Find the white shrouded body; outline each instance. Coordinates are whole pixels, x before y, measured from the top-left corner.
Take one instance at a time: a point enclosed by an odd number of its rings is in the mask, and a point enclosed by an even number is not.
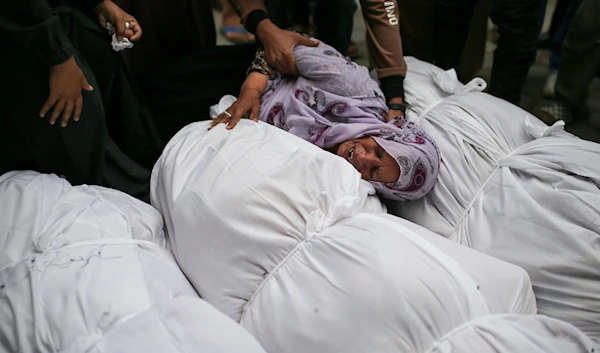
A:
[[[203,298],[240,323],[270,352],[360,352],[425,351],[448,332],[471,320],[494,313],[535,313],[535,303],[528,278],[522,269],[461,246],[408,222],[386,214],[369,183],[360,180],[360,176],[348,162],[270,125],[243,120],[230,132],[221,125],[208,132],[208,122],[190,124],[172,139],[154,169],[152,180],[152,202],[164,216],[169,240],[180,267]]]
[[[442,162],[436,187],[425,198],[409,203],[388,203],[388,211],[469,247],[524,268],[530,276],[536,296],[539,313],[570,322],[592,337],[600,338],[600,144],[583,140],[563,131],[562,122],[549,127],[517,106],[483,93],[471,92],[483,88],[475,84],[463,86],[449,74],[432,65],[410,59],[408,63],[411,68],[405,82],[407,102],[417,102],[407,117],[420,125],[437,143],[442,155]],[[451,87],[446,93],[441,87]]]
[[[93,352],[185,353],[208,352],[231,353],[245,352],[264,353],[258,343],[234,322],[200,299],[178,267],[170,252],[166,250],[162,219],[155,209],[120,192],[99,187],[81,186],[75,187],[54,175],[46,175],[33,172],[12,172],[0,176],[0,352],[61,352],[70,353]]]

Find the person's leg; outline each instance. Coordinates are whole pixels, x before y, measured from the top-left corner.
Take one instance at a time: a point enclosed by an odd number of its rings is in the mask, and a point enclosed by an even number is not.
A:
[[[436,66],[446,70],[456,67],[460,59],[462,53],[465,46],[469,31],[470,23],[477,0],[436,0],[434,7],[433,46],[432,50],[433,62]]]
[[[564,41],[562,54],[556,86],[556,94],[559,101],[567,105],[576,120],[582,120],[587,118],[586,102],[589,86],[600,68],[600,45],[597,41],[600,36],[600,0],[582,0],[580,5],[572,20],[571,24]]]
[[[95,23],[89,23],[87,18],[78,17],[77,48],[94,74],[98,83],[97,88],[101,94],[108,134],[125,155],[144,167],[150,170],[160,155],[164,146],[158,134],[148,107],[144,103],[143,96],[134,82],[125,71],[121,55],[111,49],[110,45],[102,35],[96,32]]]
[[[182,56],[188,55],[202,48],[213,47],[216,43],[216,32],[212,9],[208,1],[188,0],[114,0],[124,11],[134,15],[138,22],[142,25],[144,33],[142,39],[135,44],[134,48],[120,52],[126,63],[128,72],[137,78],[144,78],[165,63]],[[236,25],[241,26],[238,21]],[[86,1],[77,1],[82,3]]]
[[[240,17],[238,16],[233,7],[228,0],[221,0],[222,12],[222,17],[221,24],[220,28],[225,37],[231,41],[236,44],[245,44],[253,42],[255,38],[253,34],[247,32],[241,23]]]
[[[571,23],[571,21],[577,9],[578,5],[578,1],[574,0],[565,0],[567,1],[562,1],[562,3],[566,2],[568,6],[565,9],[562,14],[562,20],[560,21],[560,25],[556,30],[552,39],[551,53],[550,62],[550,70],[558,70],[562,48],[563,42]]]
[[[563,18],[560,26],[555,32],[551,42],[551,53],[549,61],[549,72],[544,83],[542,91],[543,97],[550,99],[555,98],[555,90],[562,49],[562,45],[572,18],[576,10],[576,1],[567,0],[568,7],[562,12]]]
[[[550,38],[554,38],[557,33],[562,25],[565,17],[566,12],[570,5],[571,0],[557,0],[555,9],[553,13],[550,27],[549,32]]]
[[[72,17],[76,23],[67,26],[76,30],[71,36],[78,50],[85,59],[97,82],[97,88],[102,97],[102,106],[105,116],[103,125],[105,140],[103,148],[104,160],[102,168],[102,185],[125,192],[144,201],[149,202],[149,190],[151,169],[158,158],[164,146],[157,131],[152,117],[147,106],[142,103],[141,94],[125,72],[125,66],[120,54],[112,50],[107,38],[92,19],[76,11],[62,21],[66,23]]]
[[[538,26],[537,30],[538,40],[540,40],[542,34],[543,24],[544,24],[547,6],[547,0],[541,0],[540,8],[538,14]],[[556,16],[553,16],[553,20],[554,18]]]
[[[316,34],[317,38],[330,45],[340,52],[341,54],[346,55],[351,42],[351,38],[353,26],[354,14],[357,8],[356,0],[320,0],[315,10],[314,19],[317,33]]]
[[[238,95],[242,84],[246,77],[245,72],[254,58],[256,47],[252,45],[244,46],[223,46],[201,51],[172,63],[144,83],[145,93],[161,137],[166,142],[183,127],[193,122],[208,119],[210,106],[218,103],[221,97],[227,94]]]
[[[492,69],[489,93],[515,104],[519,104],[522,89],[530,67],[534,62],[536,54],[537,30],[537,18],[541,0],[494,0],[490,19],[499,27],[499,36]]]
[[[289,18],[290,8],[291,4],[287,1],[275,0],[266,0],[265,2],[267,10],[269,14],[270,19],[277,27],[286,29],[292,26]]]
[[[309,34],[310,30],[310,15],[309,0],[290,0],[290,18],[293,26],[301,32]],[[273,1],[279,1],[277,0],[270,0]]]

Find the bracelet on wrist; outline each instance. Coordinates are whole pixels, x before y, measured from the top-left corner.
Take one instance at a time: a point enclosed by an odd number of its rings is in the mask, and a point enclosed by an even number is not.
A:
[[[389,110],[400,110],[404,115],[406,111],[406,105],[404,104],[392,103],[388,103],[387,105]]]
[[[259,24],[262,21],[269,18],[268,14],[263,10],[258,9],[250,12],[247,16],[244,25],[247,31],[252,34],[256,35],[256,31]]]

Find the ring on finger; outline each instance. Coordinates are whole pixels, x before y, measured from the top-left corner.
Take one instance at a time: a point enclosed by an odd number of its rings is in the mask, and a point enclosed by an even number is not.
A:
[[[224,114],[228,116],[230,118],[232,118],[232,115],[227,111],[225,111],[221,114]]]
[[[125,22],[125,27],[126,29],[130,29],[130,22],[128,21]]]

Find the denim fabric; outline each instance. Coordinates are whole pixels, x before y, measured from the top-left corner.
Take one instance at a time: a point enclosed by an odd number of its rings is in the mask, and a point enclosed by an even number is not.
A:
[[[566,35],[572,19],[577,9],[577,1],[569,0],[569,4],[565,12],[560,26],[555,34],[552,39],[551,53],[550,60],[550,70],[558,70],[560,63],[561,54],[563,41]]]

